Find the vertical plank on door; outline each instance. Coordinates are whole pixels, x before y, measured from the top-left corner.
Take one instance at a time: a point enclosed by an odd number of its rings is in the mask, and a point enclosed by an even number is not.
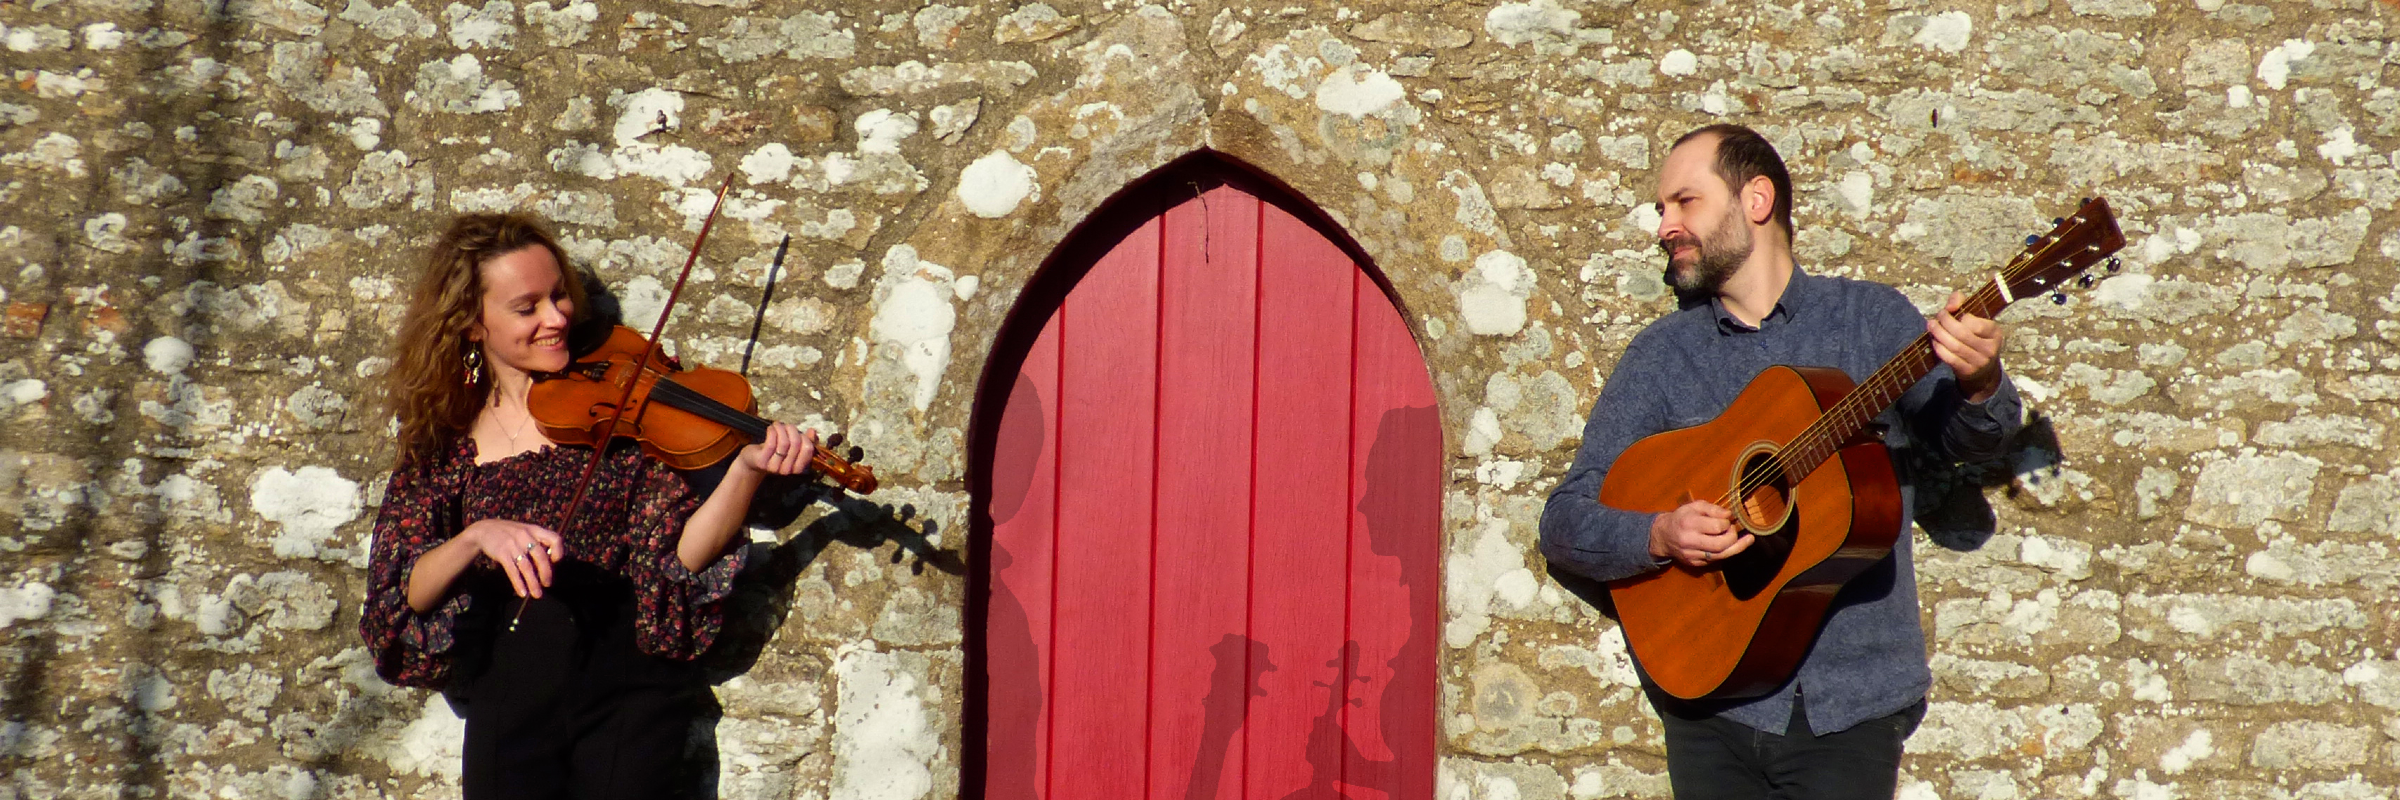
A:
[[[1437,609],[1442,440],[1438,412],[1425,363],[1402,317],[1376,284],[1362,276],[1356,283],[1357,330],[1352,449],[1351,631],[1360,644],[1359,679],[1349,686],[1354,698],[1346,730],[1354,748],[1345,767],[1346,783],[1375,792],[1351,792],[1353,800],[1426,800],[1432,797],[1434,775]]]
[[[1049,759],[1045,699],[1049,692],[1046,654],[1050,646],[1054,523],[1055,519],[1058,374],[1060,317],[1053,315],[1026,356],[1002,417],[992,458],[993,494],[987,505],[993,524],[991,597],[987,605],[986,640],[987,708],[986,800],[1034,800],[1041,797]]]
[[[1251,588],[1247,576],[1259,200],[1248,194],[1222,185],[1166,211],[1160,282],[1158,492],[1165,504],[1157,518],[1154,605],[1148,620],[1152,638],[1150,782],[1146,796],[1160,800],[1205,800],[1240,796],[1242,723],[1252,685],[1244,617]]]
[[[1047,797],[1116,797],[1145,784],[1148,679],[1148,625],[1151,565],[1150,535],[1156,517],[1153,498],[1156,391],[1157,302],[1160,220],[1153,217],[1113,249],[1073,288],[1062,309],[1060,489],[1057,523],[1052,691],[1052,758]]]
[[[1341,779],[1340,724],[1346,676],[1345,651],[1350,404],[1352,285],[1359,272],[1346,254],[1315,230],[1275,205],[1261,204],[1257,414],[1252,559],[1251,635],[1266,645],[1275,668],[1260,677],[1264,696],[1251,698],[1247,793],[1250,798],[1279,798],[1310,786],[1329,789]]]

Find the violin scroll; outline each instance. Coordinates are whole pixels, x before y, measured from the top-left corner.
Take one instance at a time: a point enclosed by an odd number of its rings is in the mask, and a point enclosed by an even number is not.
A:
[[[816,451],[812,461],[812,468],[830,480],[848,490],[862,495],[874,492],[879,487],[879,481],[870,466],[853,462],[831,453],[826,445],[821,445]]]

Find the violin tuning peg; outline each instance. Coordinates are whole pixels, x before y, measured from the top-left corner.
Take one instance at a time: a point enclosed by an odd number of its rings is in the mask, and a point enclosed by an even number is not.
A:
[[[2055,293],[2051,295],[2052,302],[2056,305],[2064,305],[2067,301],[2067,297],[2062,293]]]

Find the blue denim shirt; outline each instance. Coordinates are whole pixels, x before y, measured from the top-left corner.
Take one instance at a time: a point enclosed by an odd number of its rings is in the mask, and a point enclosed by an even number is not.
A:
[[[1688,306],[1651,324],[1630,342],[1592,409],[1576,459],[1549,498],[1541,523],[1541,552],[1553,565],[1597,581],[1617,580],[1662,567],[1648,553],[1651,514],[1608,508],[1595,500],[1610,468],[1625,448],[1646,435],[1705,423],[1724,410],[1759,371],[1774,365],[1834,367],[1861,381],[1925,331],[1925,319],[1897,290],[1881,284],[1804,273],[1796,267],[1783,297],[1755,329],[1740,322],[1717,300]],[[1728,702],[1679,705],[1682,711],[1718,714],[1762,731],[1782,733],[1790,718],[1796,692],[1806,696],[1808,724],[1816,734],[1834,732],[1905,709],[1924,697],[1931,682],[1914,580],[1912,536],[1902,535],[1888,557],[1856,577],[1836,596],[1823,629],[1793,680],[1766,696]],[[1948,367],[1939,365],[1880,416],[1900,480],[1905,519],[1914,519],[1914,490],[1907,466],[1920,449],[1960,462],[1999,457],[2023,422],[2020,401],[2011,381],[1980,405],[1965,402]],[[1650,686],[1654,702],[1678,702]]]

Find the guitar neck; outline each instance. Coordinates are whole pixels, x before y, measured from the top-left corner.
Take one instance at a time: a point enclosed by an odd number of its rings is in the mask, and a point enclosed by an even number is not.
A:
[[[2073,215],[2055,220],[2051,233],[2027,237],[2026,248],[1964,298],[1958,314],[1991,320],[2017,299],[2059,291],[2089,267],[2121,249],[2126,241],[2105,198],[2087,198]],[[1929,335],[1920,335],[1789,442],[1779,457],[1793,482],[1809,474],[1842,447],[1855,442],[1871,421],[1940,364]],[[2118,269],[2115,260],[2109,259],[2111,273]],[[2081,284],[2088,286],[2093,278],[2084,275]],[[2063,303],[2063,293],[2054,296]]]
[[[1941,365],[1929,334],[1921,334],[1819,417],[1808,429],[1794,438],[1781,455],[1790,475],[1807,476],[1844,446],[1853,443],[1871,422],[1908,390]],[[2007,305],[1993,284],[1986,284],[1964,301],[1960,313],[1989,319]]]

